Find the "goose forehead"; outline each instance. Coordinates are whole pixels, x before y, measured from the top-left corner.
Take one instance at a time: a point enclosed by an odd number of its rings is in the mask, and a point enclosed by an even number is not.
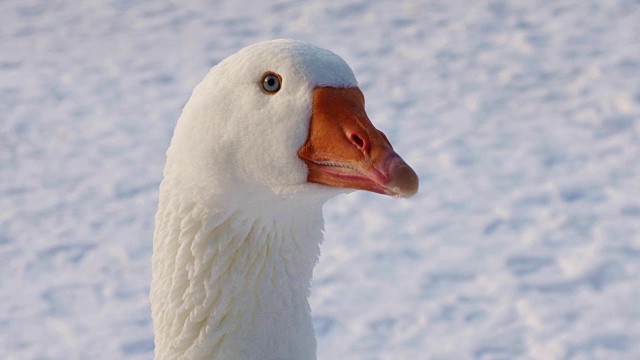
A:
[[[302,77],[308,83],[313,86],[356,87],[357,83],[352,70],[342,58],[332,52],[301,41],[289,40],[275,40],[256,44],[245,48],[227,59],[229,63],[246,68],[251,73],[257,70],[278,72],[282,75]]]

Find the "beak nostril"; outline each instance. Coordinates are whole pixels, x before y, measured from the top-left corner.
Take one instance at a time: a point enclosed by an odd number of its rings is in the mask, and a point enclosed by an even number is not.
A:
[[[353,144],[360,149],[364,149],[365,145],[365,141],[356,134],[351,134],[350,139]]]

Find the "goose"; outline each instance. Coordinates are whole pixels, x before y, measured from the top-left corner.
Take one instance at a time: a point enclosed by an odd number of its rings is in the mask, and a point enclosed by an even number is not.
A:
[[[160,189],[152,256],[152,279],[150,291],[156,359],[190,359],[295,360],[316,358],[316,342],[308,300],[313,270],[319,259],[323,230],[322,206],[332,196],[360,189],[397,197],[409,197],[418,191],[418,176],[394,151],[387,137],[372,125],[364,109],[364,97],[349,66],[333,52],[297,40],[273,40],[247,46],[214,66],[196,87],[178,119],[169,148]]]

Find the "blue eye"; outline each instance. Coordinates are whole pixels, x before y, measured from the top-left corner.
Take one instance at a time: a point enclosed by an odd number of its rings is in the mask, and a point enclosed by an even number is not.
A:
[[[282,81],[280,75],[270,72],[268,72],[263,76],[261,84],[262,90],[269,94],[273,94],[279,91],[281,87],[281,83]]]

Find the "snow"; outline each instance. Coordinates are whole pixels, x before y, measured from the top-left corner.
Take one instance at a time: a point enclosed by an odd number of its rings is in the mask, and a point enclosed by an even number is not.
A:
[[[421,178],[421,190],[414,198],[399,200],[361,192],[336,198],[325,205],[326,235],[310,298],[321,359],[640,359],[640,148],[640,3],[631,0],[591,1],[328,1],[221,2],[45,1],[0,1],[0,278],[0,359],[152,359],[153,341],[148,298],[153,222],[165,151],[181,109],[193,89],[212,65],[244,46],[272,38],[298,38],[335,51],[351,65],[366,96],[369,116]]]

